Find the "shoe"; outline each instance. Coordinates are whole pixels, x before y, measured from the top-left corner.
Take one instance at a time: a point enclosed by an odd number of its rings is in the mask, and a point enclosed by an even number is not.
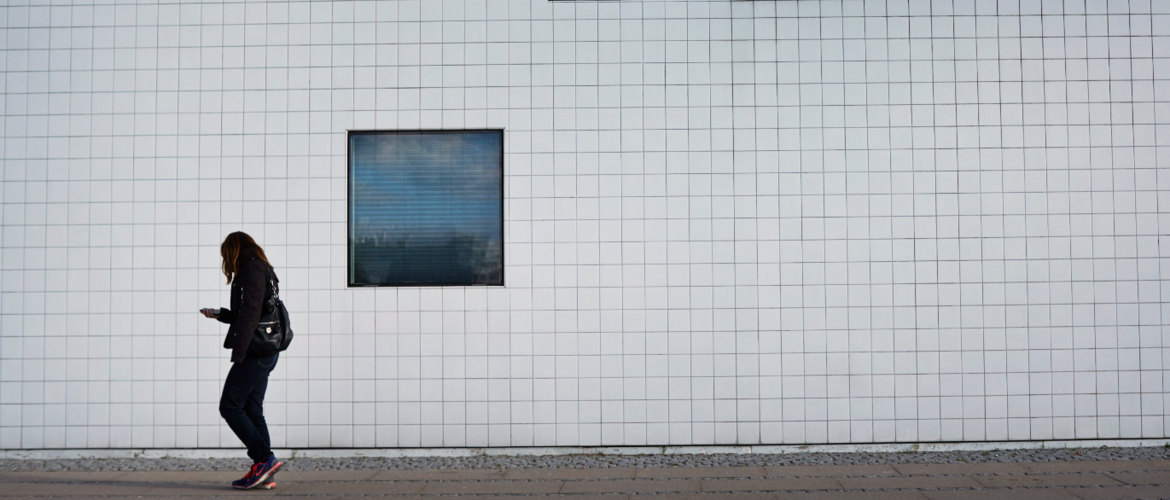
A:
[[[266,481],[282,467],[283,463],[277,460],[275,456],[271,456],[266,462],[262,463],[254,464],[247,475],[243,478],[232,483],[234,488],[241,489],[248,489],[256,487],[267,482],[273,481]]]
[[[247,489],[252,482],[252,479],[255,473],[263,464],[254,464],[250,469],[248,473],[242,478],[234,481],[232,483],[233,488],[240,489]]]
[[[270,478],[259,484],[254,488],[261,490],[270,490],[276,488],[276,482],[270,477]]]

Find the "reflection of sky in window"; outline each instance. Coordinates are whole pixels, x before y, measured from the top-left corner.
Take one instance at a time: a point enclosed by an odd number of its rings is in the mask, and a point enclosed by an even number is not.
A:
[[[351,260],[358,259],[359,273],[370,274],[364,278],[376,282],[405,280],[411,283],[465,281],[452,269],[462,266],[462,274],[487,272],[474,270],[488,265],[487,260],[498,260],[501,243],[501,132],[427,133],[350,134],[351,187]],[[402,276],[402,265],[433,267],[443,278],[431,279],[414,272],[409,279]],[[419,252],[460,255],[433,255],[423,264]],[[351,281],[366,281],[359,276],[351,268]],[[475,256],[466,255],[474,249]]]

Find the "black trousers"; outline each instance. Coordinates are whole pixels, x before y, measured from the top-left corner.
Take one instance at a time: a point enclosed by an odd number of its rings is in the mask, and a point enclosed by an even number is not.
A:
[[[272,454],[270,438],[263,413],[263,403],[269,375],[277,364],[279,353],[269,357],[259,358],[247,358],[241,362],[233,364],[225,381],[219,408],[221,416],[247,448],[249,457],[256,463],[266,462]]]

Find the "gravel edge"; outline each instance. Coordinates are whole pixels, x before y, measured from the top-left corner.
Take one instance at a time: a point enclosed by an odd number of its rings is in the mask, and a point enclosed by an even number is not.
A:
[[[435,457],[399,457],[283,458],[286,470],[315,471],[475,469],[552,469],[695,467],[849,465],[1050,462],[1122,460],[1170,460],[1170,445],[1158,447],[1117,447],[976,451],[921,452],[888,453],[882,452],[808,452],[777,454],[739,454],[607,455],[595,454],[583,455]],[[251,464],[247,459],[131,458],[107,459],[0,459],[0,472],[53,471],[213,471],[244,470]]]

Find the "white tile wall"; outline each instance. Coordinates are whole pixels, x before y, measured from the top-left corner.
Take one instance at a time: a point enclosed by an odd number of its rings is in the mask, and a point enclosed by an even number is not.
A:
[[[1167,305],[1170,214],[1170,2],[1151,0],[1020,0],[636,1],[458,0],[117,3],[11,1],[0,8],[3,130],[0,255],[0,448],[217,447],[239,445],[216,412],[228,356],[220,347],[225,327],[197,316],[197,308],[227,304],[217,245],[229,231],[256,235],[279,269],[298,337],[273,374],[266,409],[278,447],[388,447],[969,441],[1168,437]],[[506,128],[506,288],[346,289],[346,129]]]

